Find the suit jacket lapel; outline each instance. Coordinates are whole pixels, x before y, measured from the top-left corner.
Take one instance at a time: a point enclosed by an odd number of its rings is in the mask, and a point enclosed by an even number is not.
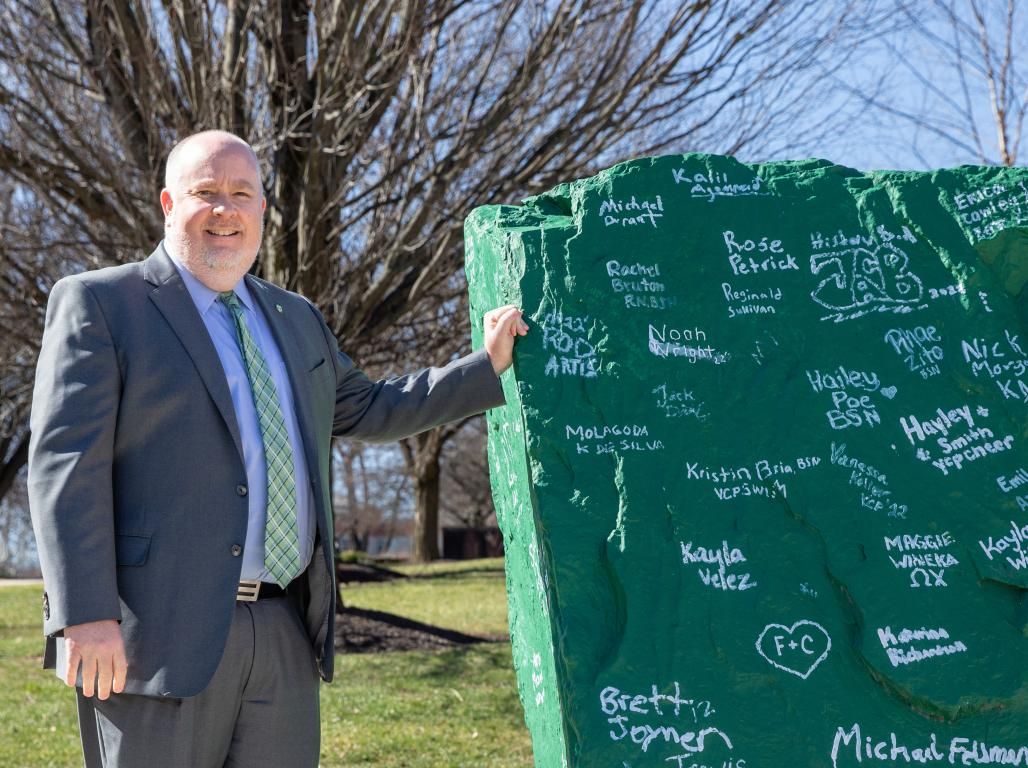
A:
[[[144,278],[155,287],[150,294],[150,298],[172,328],[192,360],[198,373],[222,417],[238,451],[241,461],[245,461],[235,412],[224,371],[212,341],[191,297],[174,264],[160,245],[144,263]]]
[[[251,294],[259,306],[272,332],[286,367],[292,390],[293,406],[296,413],[304,446],[303,448],[309,472],[316,473],[319,466],[314,439],[315,431],[311,414],[310,374],[306,367],[308,362],[301,354],[302,345],[297,343],[297,330],[279,304],[275,303],[267,285],[247,276],[246,281]]]

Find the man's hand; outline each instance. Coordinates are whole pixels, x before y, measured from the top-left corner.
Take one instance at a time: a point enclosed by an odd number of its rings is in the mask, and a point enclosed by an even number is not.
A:
[[[527,335],[528,325],[523,321],[521,311],[517,306],[507,305],[487,312],[484,316],[484,345],[495,372],[499,375],[512,365],[512,356],[515,337]]]
[[[113,620],[104,620],[66,627],[63,632],[65,640],[67,656],[67,665],[64,675],[64,683],[75,688],[81,663],[83,689],[83,696],[92,697],[95,693],[100,700],[106,700],[112,693],[121,693],[124,689],[127,671],[127,664],[123,640],[119,624]]]

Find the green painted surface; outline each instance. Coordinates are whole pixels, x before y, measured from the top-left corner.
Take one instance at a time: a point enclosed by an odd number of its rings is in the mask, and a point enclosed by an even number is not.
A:
[[[517,344],[514,368],[503,376],[508,405],[489,414],[492,485],[506,541],[510,623],[518,681],[538,767],[601,768],[794,768],[802,766],[1028,764],[1028,449],[1028,170],[967,167],[931,173],[861,173],[819,161],[746,165],[725,157],[690,155],[633,161],[513,206],[480,207],[466,221],[467,272],[475,316],[503,302],[520,304],[533,330]]]

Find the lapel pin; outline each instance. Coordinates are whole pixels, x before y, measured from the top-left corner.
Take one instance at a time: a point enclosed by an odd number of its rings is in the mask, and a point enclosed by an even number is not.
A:
[[[283,309],[280,303],[275,305],[276,310],[280,313],[283,313]]]

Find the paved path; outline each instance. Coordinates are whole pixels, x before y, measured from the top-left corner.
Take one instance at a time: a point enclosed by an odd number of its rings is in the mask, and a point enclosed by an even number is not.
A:
[[[42,579],[14,579],[0,578],[0,588],[7,586],[18,586],[35,585],[42,586]]]

